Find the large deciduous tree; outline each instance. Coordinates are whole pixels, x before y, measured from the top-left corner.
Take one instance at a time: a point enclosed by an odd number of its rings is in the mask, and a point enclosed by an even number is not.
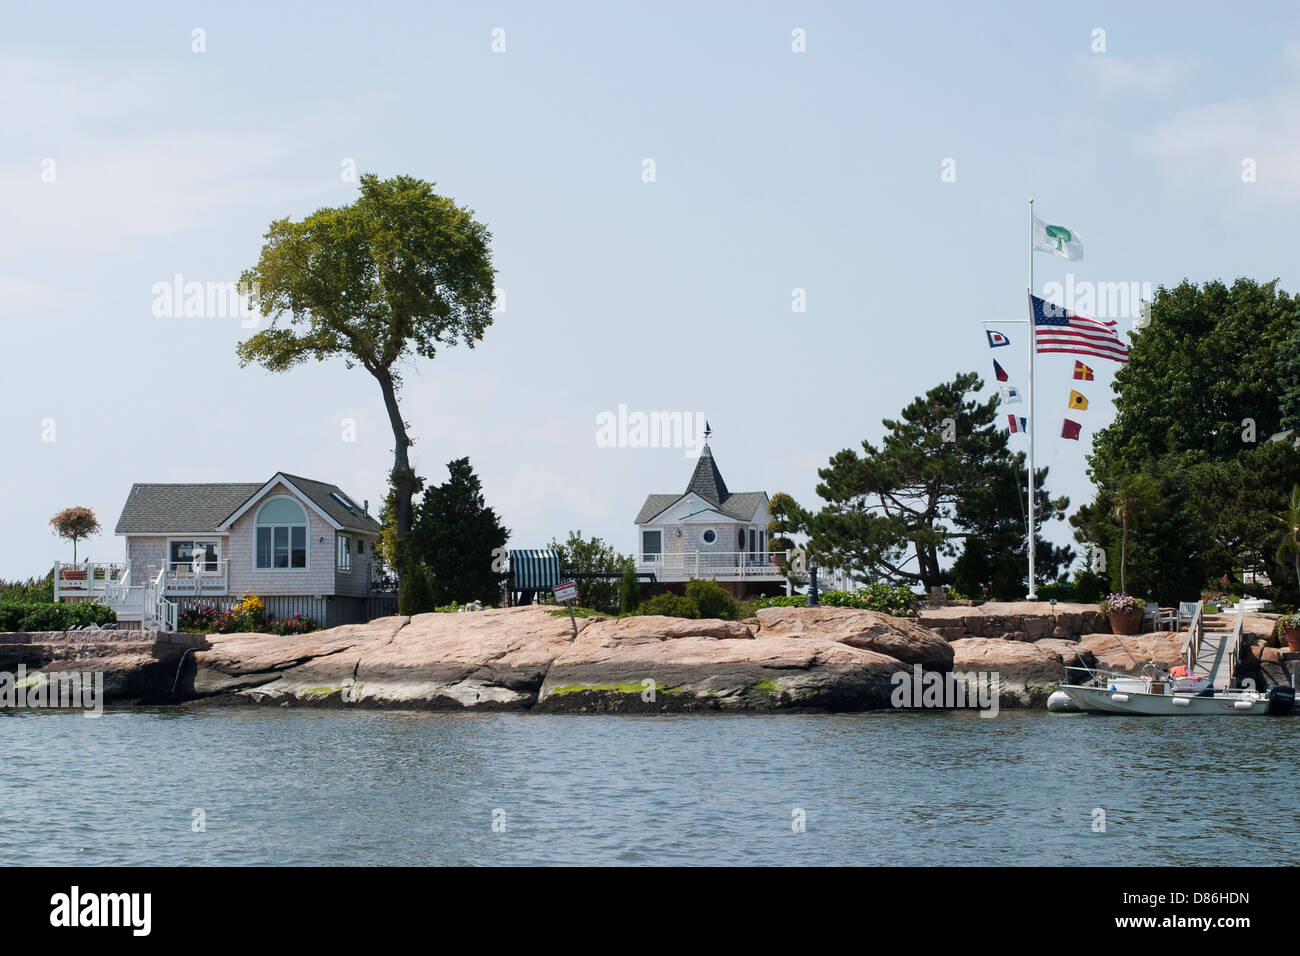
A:
[[[417,357],[434,359],[439,349],[461,343],[472,348],[491,323],[494,283],[489,230],[475,219],[472,211],[434,192],[434,184],[405,175],[383,180],[368,173],[361,178],[359,199],[347,206],[320,209],[297,223],[286,217],[270,224],[258,263],[240,277],[257,309],[271,324],[237,346],[242,367],[256,362],[271,371],[284,371],[310,359],[322,361],[341,357],[349,368],[359,365],[377,380],[394,437],[394,460],[390,475],[397,553],[385,555],[401,574],[401,546],[411,529],[412,499],[420,483],[408,460],[412,440],[398,404],[402,362]]]
[[[1265,571],[1275,581],[1294,572],[1275,558],[1280,532],[1270,517],[1284,510],[1291,487],[1300,477],[1300,454],[1292,440],[1270,441],[1271,436],[1300,424],[1300,364],[1293,351],[1300,342],[1300,297],[1278,290],[1275,283],[1238,279],[1229,287],[1218,281],[1159,289],[1151,307],[1151,322],[1133,337],[1129,361],[1114,377],[1116,421],[1096,434],[1088,466],[1098,495],[1071,519],[1081,540],[1108,552],[1115,582],[1121,550],[1129,551],[1126,571],[1134,592],[1167,603],[1193,599],[1211,582],[1241,591],[1241,571]],[[1129,548],[1123,548],[1124,528],[1113,512],[1120,488],[1139,474],[1156,481],[1164,505],[1139,528],[1129,527]],[[1276,589],[1252,583],[1252,592],[1278,597]]]

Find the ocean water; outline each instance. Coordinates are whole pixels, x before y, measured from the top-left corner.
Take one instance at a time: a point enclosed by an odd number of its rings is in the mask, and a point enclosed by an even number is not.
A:
[[[514,714],[452,714],[194,707],[109,710],[98,720],[64,712],[0,713],[0,865],[603,864],[1099,864],[1272,864],[1291,861],[1300,831],[1294,808],[1293,762],[1300,745],[1300,720],[1289,718],[1138,718],[1005,712],[990,720],[971,713],[877,713],[846,715],[571,716]]]

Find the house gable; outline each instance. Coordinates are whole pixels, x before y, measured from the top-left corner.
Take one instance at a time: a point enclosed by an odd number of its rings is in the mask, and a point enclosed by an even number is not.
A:
[[[219,524],[217,530],[225,531],[232,527],[241,517],[263,500],[271,496],[272,491],[279,489],[281,493],[287,492],[296,498],[305,506],[313,511],[332,528],[337,531],[343,529],[343,525],[329,514],[309,496],[301,490],[282,473],[277,473],[248,498],[244,503]]]

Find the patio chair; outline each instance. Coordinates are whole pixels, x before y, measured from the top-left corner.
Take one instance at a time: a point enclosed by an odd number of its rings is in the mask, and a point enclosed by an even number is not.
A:
[[[1172,630],[1176,619],[1176,612],[1171,609],[1161,609],[1156,602],[1150,602],[1145,605],[1144,620],[1151,622],[1153,632],[1163,629],[1163,625],[1168,624]]]
[[[1176,622],[1176,626],[1180,630],[1190,626],[1200,602],[1180,602],[1177,613]]]

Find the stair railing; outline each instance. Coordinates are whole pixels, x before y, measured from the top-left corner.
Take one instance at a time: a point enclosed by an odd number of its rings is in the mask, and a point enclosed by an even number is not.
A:
[[[1194,674],[1197,657],[1199,652],[1203,622],[1202,618],[1203,606],[1202,602],[1198,602],[1188,628],[1187,636],[1184,641],[1182,649],[1189,674]]]
[[[1227,659],[1228,663],[1226,688],[1234,686],[1237,665],[1240,654],[1240,645],[1244,628],[1244,614],[1238,611],[1231,635],[1228,640],[1228,648]]]

